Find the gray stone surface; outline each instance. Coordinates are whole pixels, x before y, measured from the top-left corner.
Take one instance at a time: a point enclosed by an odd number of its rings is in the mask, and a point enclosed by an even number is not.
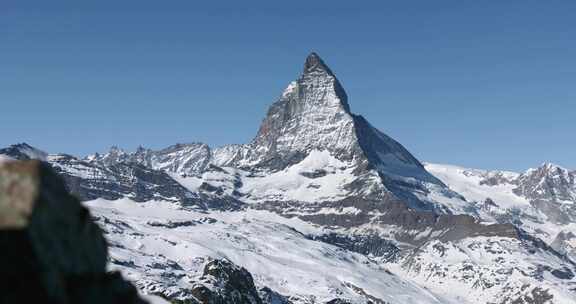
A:
[[[55,303],[145,303],[139,298],[135,288],[121,278],[119,274],[106,272],[107,252],[107,245],[100,228],[91,220],[89,212],[75,197],[69,195],[61,179],[45,164],[38,161],[15,161],[0,164],[0,246],[2,250],[2,284],[0,284],[0,303],[30,303],[34,302]]]
[[[192,289],[191,293],[201,304],[261,304],[263,303],[257,291],[251,274],[244,268],[236,265],[226,260],[215,259],[210,261],[205,265],[203,275]]]

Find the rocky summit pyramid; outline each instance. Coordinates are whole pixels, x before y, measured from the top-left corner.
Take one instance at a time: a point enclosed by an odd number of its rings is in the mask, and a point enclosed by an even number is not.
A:
[[[317,54],[313,53],[307,57],[302,75],[288,86],[278,101],[271,106],[251,146],[257,155],[253,161],[276,170],[299,161],[314,150],[326,150],[342,161],[352,161],[367,167],[379,168],[389,173],[409,176],[414,174],[427,175],[421,163],[397,142],[372,127],[367,121],[351,113],[347,95],[337,78]]]
[[[347,195],[356,195],[375,198],[390,197],[390,193],[406,201],[410,206],[421,209],[435,209],[447,211],[451,208],[457,210],[459,202],[456,195],[452,193],[437,179],[426,171],[423,165],[399,143],[374,127],[363,116],[352,114],[345,90],[333,72],[316,53],[311,53],[306,59],[303,72],[297,80],[290,83],[276,102],[271,105],[263,121],[255,138],[248,145],[227,146],[214,151],[214,163],[221,166],[231,166],[253,170],[258,169],[270,172],[280,171],[303,162],[316,153],[322,153],[322,161],[334,160],[338,162],[341,168],[349,169],[352,176],[342,187],[348,189]],[[442,196],[449,196],[450,208],[428,198],[426,193],[432,191],[438,193]],[[315,168],[321,172],[327,168]]]
[[[252,144],[254,155],[252,161],[259,165],[275,169],[282,169],[289,165],[299,162],[314,150],[328,150],[341,160],[347,160],[362,161],[362,152],[358,144],[353,117],[350,111],[346,94],[336,77],[318,56],[314,52],[306,60],[303,73],[299,79],[289,84],[278,101],[271,106]]]
[[[302,160],[313,150],[326,150],[342,161],[351,161],[368,166],[368,162],[374,167],[380,166],[396,167],[407,167],[424,172],[423,165],[398,143],[375,129],[361,117],[351,113],[347,95],[339,81],[331,70],[316,53],[312,53],[306,59],[302,75],[295,81],[291,82],[278,100],[269,109],[256,136],[250,144],[249,156],[239,156],[235,161],[241,164],[251,164],[274,170],[283,169]]]

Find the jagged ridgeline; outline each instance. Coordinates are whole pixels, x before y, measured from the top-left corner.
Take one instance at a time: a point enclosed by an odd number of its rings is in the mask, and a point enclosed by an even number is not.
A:
[[[213,148],[201,143],[179,144],[160,150],[141,148],[134,152],[126,152],[116,147],[107,152],[82,158],[64,154],[48,154],[23,143],[0,150],[5,159],[39,159],[48,164],[65,180],[68,190],[86,202],[110,242],[110,266],[125,273],[142,292],[185,303],[569,303],[575,302],[576,202],[576,173],[550,164],[522,173],[477,170],[437,164],[423,164],[399,143],[374,127],[363,117],[353,113],[346,92],[335,74],[317,54],[313,53],[306,58],[302,74],[288,86],[270,107],[254,139],[248,143]]]

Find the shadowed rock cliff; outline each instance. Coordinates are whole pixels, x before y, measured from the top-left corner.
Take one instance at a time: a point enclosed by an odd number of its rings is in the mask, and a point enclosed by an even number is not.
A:
[[[120,304],[145,303],[139,296],[135,288],[118,274],[106,272],[107,244],[99,227],[92,221],[88,210],[74,197],[69,195],[62,181],[47,165],[37,161],[15,161],[0,164],[0,246],[2,250],[1,268],[0,303],[116,303]]]

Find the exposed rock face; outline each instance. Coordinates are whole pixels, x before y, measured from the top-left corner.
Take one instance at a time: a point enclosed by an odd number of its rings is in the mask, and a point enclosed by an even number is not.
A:
[[[220,260],[216,259],[210,261],[205,265],[203,275],[191,290],[192,295],[202,304],[261,304],[263,303],[257,291],[251,274],[245,269],[225,260]]]
[[[252,153],[251,162],[275,170],[297,163],[313,150],[328,150],[337,158],[344,161],[354,161],[367,167],[369,160],[372,166],[403,165],[418,170],[425,176],[425,171],[419,161],[398,143],[375,129],[364,118],[351,114],[347,95],[337,78],[317,54],[311,53],[306,60],[303,73],[299,79],[289,84],[278,101],[271,106],[256,136],[251,144]]]
[[[113,200],[125,197],[132,197],[135,201],[166,200],[176,199],[186,204],[193,204],[193,197],[186,189],[176,182],[165,172],[151,169],[137,163],[111,162],[106,166],[93,162],[87,162],[68,155],[54,155],[49,157],[49,162],[66,180],[71,192],[84,200],[91,200],[97,198],[102,198]]]
[[[51,171],[48,166],[36,161],[28,162],[8,162],[0,165],[0,239],[2,250],[2,271],[3,275],[0,296],[0,303],[30,303],[37,301],[44,303],[144,303],[138,296],[136,289],[117,274],[106,273],[107,251],[106,243],[98,226],[91,221],[89,211],[75,198],[69,195],[60,178]]]
[[[518,186],[513,192],[528,199],[534,207],[546,215],[549,221],[561,224],[565,224],[576,221],[576,204],[572,203],[576,201],[576,173],[555,165],[547,163],[536,169],[531,169],[519,176],[515,182]]]
[[[325,303],[328,304],[353,304],[349,301],[344,299],[335,299],[331,300]]]
[[[576,173],[549,163],[547,163],[538,168],[529,170],[518,177],[516,183],[518,187],[515,192],[532,200],[576,201]]]
[[[214,154],[216,165],[265,170],[275,172],[297,164],[305,159],[314,151],[328,151],[330,155],[343,163],[354,171],[355,179],[345,186],[351,195],[360,195],[381,200],[391,192],[417,208],[432,209],[439,207],[416,198],[413,192],[417,192],[426,196],[426,185],[450,192],[441,182],[426,171],[421,163],[400,144],[372,126],[362,117],[351,113],[347,95],[337,78],[317,54],[313,53],[307,57],[302,75],[295,81],[289,84],[279,99],[269,109],[256,136],[250,144],[229,146],[218,149]]]
[[[380,258],[384,261],[394,261],[400,256],[400,249],[389,239],[383,238],[373,234],[363,234],[351,235],[332,233],[325,234],[311,237],[312,239],[324,242],[355,252]]]
[[[128,154],[117,148],[114,148],[104,156],[94,156],[84,159],[65,154],[48,154],[24,144],[19,144],[0,150],[0,153],[14,159],[37,159],[47,162],[64,180],[69,191],[74,195],[84,201],[102,198],[109,200],[114,200],[126,197],[136,201],[143,202],[153,200],[161,200],[178,202],[187,207],[202,209],[235,210],[243,207],[243,203],[235,198],[225,195],[214,195],[208,191],[203,193],[196,191],[191,191],[176,181],[170,174],[177,172],[166,171],[146,166],[146,162],[137,160],[136,154]],[[177,145],[164,151],[181,147],[186,150],[189,146]],[[201,150],[202,146],[192,146]]]
[[[89,157],[89,161],[96,161],[111,165],[119,163],[137,163],[152,169],[179,174],[188,175],[192,175],[200,173],[205,170],[209,163],[211,158],[211,153],[210,149],[206,144],[198,143],[192,143],[188,144],[178,144],[156,151],[139,147],[135,153],[128,153],[116,147],[112,147],[109,152],[103,155],[96,154]]]
[[[272,169],[281,169],[287,166],[298,162],[312,150],[330,149],[338,158],[359,161],[363,158],[362,152],[358,146],[353,121],[347,101],[347,96],[339,82],[331,71],[316,54],[314,52],[307,58],[302,76],[296,81],[291,83],[277,102],[271,106],[252,144],[252,155],[250,162]]]
[[[342,242],[343,247],[358,252],[380,256],[387,256],[394,253],[393,248],[387,248],[384,238],[392,239],[415,246],[419,246],[431,239],[439,239],[445,241],[454,241],[469,237],[482,236],[496,236],[517,239],[521,237],[516,227],[511,224],[484,224],[474,217],[467,215],[438,214],[433,212],[413,210],[401,201],[397,200],[390,200],[386,202],[365,200],[352,197],[336,202],[320,202],[314,205],[307,205],[294,202],[271,203],[259,205],[259,208],[274,211],[288,217],[294,217],[338,231],[361,231],[362,240],[358,240],[354,246],[350,247],[336,236],[325,235],[325,240],[337,245]],[[387,228],[387,232],[374,240],[373,227]],[[380,243],[385,248],[370,246],[372,242]],[[350,212],[338,212],[338,210],[350,210]],[[359,237],[355,235],[351,237]]]

